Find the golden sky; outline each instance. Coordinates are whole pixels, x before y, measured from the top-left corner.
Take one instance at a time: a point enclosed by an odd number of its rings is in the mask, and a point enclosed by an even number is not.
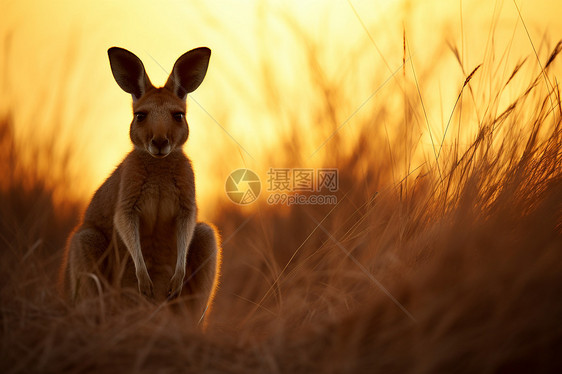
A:
[[[30,142],[44,146],[54,143],[56,149],[73,148],[70,166],[76,176],[71,189],[79,198],[89,196],[131,148],[127,132],[131,116],[131,98],[118,87],[111,74],[106,50],[113,45],[128,49],[141,58],[154,85],[163,84],[177,57],[192,48],[205,45],[212,49],[211,65],[204,83],[188,100],[189,139],[186,149],[195,166],[199,199],[210,202],[203,214],[219,200],[226,199],[223,185],[229,171],[245,166],[263,171],[272,157],[277,139],[291,124],[287,119],[288,112],[303,123],[303,137],[312,151],[322,142],[309,135],[315,132],[315,119],[308,117],[309,109],[322,100],[315,89],[309,66],[310,52],[321,67],[323,76],[347,93],[348,103],[342,105],[342,111],[353,113],[373,91],[372,81],[381,85],[395,69],[400,70],[403,56],[403,34],[405,30],[412,64],[419,73],[419,85],[427,100],[429,119],[438,132],[442,125],[441,117],[450,111],[466,74],[485,59],[500,58],[510,45],[508,60],[514,63],[534,53],[529,37],[536,47],[553,46],[562,35],[561,3],[553,0],[483,1],[382,1],[166,1],[24,1],[1,1],[3,20],[0,25],[1,45],[0,110],[3,115],[10,113],[15,121],[16,141],[24,145]],[[458,46],[466,71],[464,75],[447,48],[447,43]],[[367,104],[371,106],[394,93],[390,87]],[[422,71],[432,68],[440,71],[425,79]],[[39,167],[55,170],[57,166],[48,161]],[[352,136],[353,126],[351,122],[342,134]],[[528,36],[518,14],[517,6],[527,28]]]

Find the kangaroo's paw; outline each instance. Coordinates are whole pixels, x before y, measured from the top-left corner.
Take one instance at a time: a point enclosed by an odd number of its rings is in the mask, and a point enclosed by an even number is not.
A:
[[[185,276],[185,272],[176,272],[173,276],[170,282],[170,286],[168,292],[168,299],[173,299],[178,297],[181,293],[183,286]]]
[[[137,275],[139,290],[139,292],[146,297],[150,299],[154,299],[153,284],[148,274],[147,273],[141,274],[137,274]]]

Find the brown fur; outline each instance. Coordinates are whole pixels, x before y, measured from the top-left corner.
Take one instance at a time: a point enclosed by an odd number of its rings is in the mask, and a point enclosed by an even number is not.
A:
[[[191,309],[195,317],[202,316],[212,300],[217,283],[220,263],[220,247],[215,229],[206,223],[196,222],[197,212],[194,177],[190,161],[181,148],[188,138],[188,127],[185,119],[186,95],[200,84],[206,72],[210,51],[204,47],[191,51],[179,58],[166,85],[161,88],[153,88],[139,59],[127,50],[112,48],[109,53],[113,73],[118,84],[133,96],[133,110],[135,115],[130,128],[130,137],[135,147],[96,192],[81,222],[69,239],[62,268],[63,277],[68,271],[69,284],[67,288],[74,300],[95,296],[100,290],[100,285],[109,285],[119,289],[136,288],[149,299],[162,300],[178,297],[184,288],[189,297]]]

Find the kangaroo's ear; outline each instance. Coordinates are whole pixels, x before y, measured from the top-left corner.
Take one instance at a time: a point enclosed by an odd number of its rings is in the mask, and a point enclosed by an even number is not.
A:
[[[119,86],[125,91],[133,95],[133,101],[138,100],[149,88],[153,87],[146,73],[143,65],[141,61],[137,56],[125,49],[113,47],[108,50],[111,69],[114,77]]]
[[[187,52],[178,58],[168,79],[165,86],[177,95],[180,99],[185,99],[188,93],[192,92],[197,89],[202,82],[206,74],[211,53],[211,49],[204,47],[200,47]]]

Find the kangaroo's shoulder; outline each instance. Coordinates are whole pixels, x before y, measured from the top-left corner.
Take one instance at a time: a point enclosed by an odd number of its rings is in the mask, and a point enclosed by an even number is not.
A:
[[[118,196],[119,186],[123,167],[121,163],[96,191],[84,215],[84,224],[93,225],[106,231],[111,232],[112,222],[116,203]]]

